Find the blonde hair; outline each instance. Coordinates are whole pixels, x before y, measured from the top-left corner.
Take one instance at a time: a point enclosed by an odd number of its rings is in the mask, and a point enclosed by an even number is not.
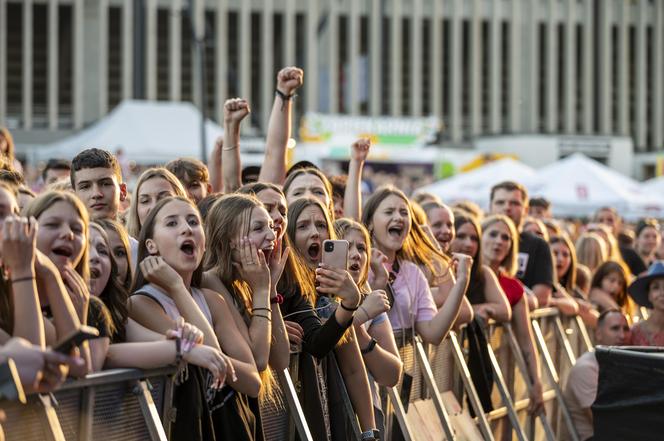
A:
[[[127,220],[127,231],[130,236],[136,238],[139,236],[141,228],[141,223],[138,214],[138,197],[142,184],[151,179],[156,178],[161,178],[167,181],[171,186],[176,196],[187,198],[187,195],[181,183],[178,178],[165,168],[161,167],[146,169],[140,176],[136,184],[134,192],[134,197],[132,197]]]
[[[486,234],[487,229],[493,225],[500,222],[506,225],[510,233],[511,239],[511,244],[507,254],[504,259],[500,262],[500,266],[507,275],[514,278],[518,267],[518,260],[519,238],[515,224],[510,218],[504,215],[494,214],[484,219],[481,225],[483,234]]]
[[[89,216],[86,208],[77,196],[73,193],[61,191],[49,191],[42,194],[28,204],[24,209],[25,216],[29,218],[33,217],[37,219],[48,209],[57,202],[66,202],[71,205],[83,223],[84,227],[83,231],[84,237],[83,252],[79,261],[75,268],[78,274],[83,278],[86,283],[89,281],[89,262],[88,258],[89,250],[88,244],[89,232]]]
[[[536,218],[531,216],[527,216],[524,221],[522,230],[526,231],[526,227],[530,224],[537,226],[542,235],[541,237],[547,242],[549,242],[549,232],[546,226],[542,220]]]
[[[599,266],[607,260],[606,242],[596,233],[583,233],[577,240],[575,245],[578,263],[587,267],[593,274]]]
[[[368,258],[365,267],[361,269],[360,276],[357,283],[358,287],[361,291],[365,291],[365,287],[367,286],[368,278],[369,266],[371,255],[371,243],[370,236],[366,228],[360,223],[348,218],[342,218],[334,221],[334,228],[337,235],[340,239],[345,239],[347,234],[351,231],[355,231],[361,234],[365,242],[366,247],[366,251]]]

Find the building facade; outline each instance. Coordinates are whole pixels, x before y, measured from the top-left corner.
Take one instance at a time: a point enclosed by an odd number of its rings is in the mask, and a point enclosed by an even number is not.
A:
[[[212,118],[220,121],[225,97],[242,96],[252,103],[252,125],[258,134],[264,132],[274,91],[275,75],[280,66],[295,65],[305,68],[305,85],[299,96],[298,112],[314,111],[356,115],[437,116],[445,123],[441,143],[462,146],[478,135],[532,133],[633,137],[638,162],[649,167],[664,150],[664,0],[0,0],[0,124],[10,126],[19,143],[41,143],[66,135],[104,116],[123,99],[190,100],[200,105],[198,60],[191,41],[198,34],[204,48],[205,108]]]

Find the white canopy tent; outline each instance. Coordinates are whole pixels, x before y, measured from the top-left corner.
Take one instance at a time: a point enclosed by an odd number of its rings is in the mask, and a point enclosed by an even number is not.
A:
[[[664,194],[664,176],[659,176],[646,181],[641,184],[641,188],[643,192],[654,195],[659,195]]]
[[[36,160],[46,160],[50,158],[60,158],[71,159],[81,150],[92,147],[105,148],[113,153],[121,147],[128,160],[148,165],[165,163],[175,158],[186,156],[200,158],[201,154],[200,126],[201,122],[201,114],[193,104],[186,102],[161,102],[126,100],[117,106],[112,112],[89,127],[70,137],[41,148],[36,148],[33,153]],[[218,136],[223,136],[223,129],[211,120],[206,121],[206,142],[208,155],[210,153]]]
[[[488,209],[491,186],[506,180],[514,180],[522,182],[535,176],[535,170],[520,162],[510,158],[505,158],[488,164],[465,173],[459,174],[449,178],[441,180],[427,186],[422,187],[416,192],[429,192],[438,196],[446,203],[452,203],[463,200],[469,200],[478,204],[484,209]]]
[[[595,161],[580,153],[576,153],[538,170],[535,178],[523,182],[528,188],[531,196],[541,196],[551,201],[554,215],[564,217],[591,216],[599,207],[608,206],[616,208],[621,215],[629,220],[647,216],[662,217],[664,205],[660,199],[651,193],[644,192],[638,182]]]

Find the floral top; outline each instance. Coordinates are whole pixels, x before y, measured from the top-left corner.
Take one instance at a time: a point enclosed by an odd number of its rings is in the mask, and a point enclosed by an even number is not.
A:
[[[628,344],[638,346],[664,346],[664,331],[654,332],[648,328],[647,322],[639,322],[632,326]]]

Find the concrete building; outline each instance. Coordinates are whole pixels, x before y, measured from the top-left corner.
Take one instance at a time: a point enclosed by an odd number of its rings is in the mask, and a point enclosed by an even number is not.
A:
[[[463,146],[476,136],[500,134],[543,134],[629,136],[634,140],[638,176],[652,174],[657,157],[664,154],[664,0],[195,0],[190,10],[190,0],[0,0],[0,124],[9,125],[19,143],[38,143],[56,139],[97,120],[125,98],[197,101],[191,26],[205,36],[206,110],[219,121],[226,96],[248,97],[253,107],[252,125],[260,134],[265,128],[278,67],[294,64],[305,68],[305,84],[297,104],[298,112],[315,111],[357,115],[438,116],[446,124],[442,144]]]

